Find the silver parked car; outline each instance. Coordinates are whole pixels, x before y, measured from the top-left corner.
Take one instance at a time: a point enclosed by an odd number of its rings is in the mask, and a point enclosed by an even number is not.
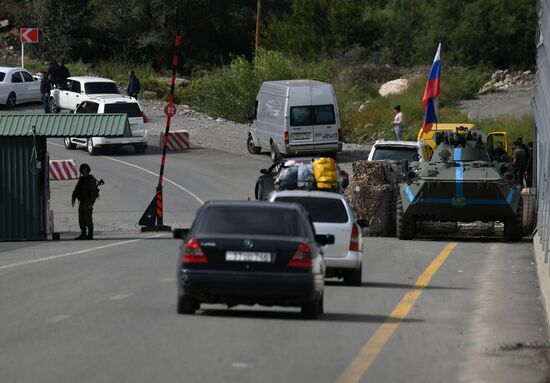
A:
[[[18,104],[28,102],[41,102],[40,82],[39,79],[32,76],[28,71],[23,68],[17,67],[0,67],[0,105],[5,105],[9,108],[13,108]]]
[[[338,193],[321,191],[290,190],[286,191],[273,192],[270,197],[270,202],[291,202],[301,204],[309,213],[317,234],[330,234],[335,236],[334,244],[326,245],[323,249],[327,269],[325,276],[343,278],[346,284],[354,286],[360,286],[362,282],[362,241],[361,230],[354,218],[352,210],[344,196]]]

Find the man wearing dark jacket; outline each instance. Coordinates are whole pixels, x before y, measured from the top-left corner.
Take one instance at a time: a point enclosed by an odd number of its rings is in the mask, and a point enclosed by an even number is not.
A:
[[[49,100],[50,93],[51,89],[51,84],[47,74],[44,74],[41,80],[40,86],[40,90],[42,95],[42,101],[45,113],[50,113]]]
[[[129,82],[127,90],[128,95],[137,99],[138,95],[140,91],[140,83],[138,78],[133,70],[130,70],[129,73],[130,79],[129,77]]]
[[[71,76],[70,75],[69,69],[65,66],[65,61],[61,59],[61,62],[57,69],[57,79],[58,83],[57,84],[57,88],[62,89],[64,89],[66,85],[67,82],[67,78]]]
[[[75,188],[72,194],[72,205],[73,207],[77,198],[79,201],[79,206],[78,210],[79,214],[79,224],[82,234],[74,239],[76,240],[93,239],[93,221],[92,217],[93,209],[93,205],[98,196],[97,180],[90,173],[91,170],[88,164],[82,164],[79,168],[81,175]],[[88,229],[87,235],[86,233],[86,229]]]

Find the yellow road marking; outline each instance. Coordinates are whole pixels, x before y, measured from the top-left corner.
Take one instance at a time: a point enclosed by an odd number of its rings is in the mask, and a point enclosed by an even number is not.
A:
[[[412,290],[408,291],[397,306],[395,307],[390,316],[377,330],[367,342],[353,361],[339,377],[336,383],[357,383],[372,365],[387,342],[403,320],[408,314],[418,299],[422,294],[424,289],[429,283],[432,278],[457,245],[458,244],[453,242],[446,245],[445,247],[423,272],[417,280]]]

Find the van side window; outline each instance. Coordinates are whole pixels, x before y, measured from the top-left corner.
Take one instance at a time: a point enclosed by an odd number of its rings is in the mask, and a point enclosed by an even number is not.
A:
[[[258,106],[258,100],[256,100],[255,103],[253,115],[253,120],[257,120]]]
[[[307,106],[300,107],[290,107],[290,126],[296,126],[311,125],[311,107]]]

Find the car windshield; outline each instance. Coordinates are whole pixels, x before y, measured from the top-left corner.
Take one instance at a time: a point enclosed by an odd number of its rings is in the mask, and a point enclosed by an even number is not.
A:
[[[281,202],[300,203],[309,213],[313,222],[332,223],[344,223],[348,222],[348,215],[345,207],[342,201],[338,199],[317,197],[295,196],[281,196],[276,198],[276,201]]]
[[[289,209],[267,208],[263,208],[256,206],[211,206],[204,211],[201,215],[196,230],[197,234],[231,234],[254,235],[278,236],[287,237],[306,237],[306,232],[296,210]]]
[[[4,72],[0,72],[0,82],[3,82],[6,74]]]
[[[85,84],[85,93],[88,94],[120,94],[120,93],[115,83],[111,82],[89,82]]]
[[[373,156],[373,160],[396,160],[401,161],[405,160],[412,161],[414,160],[414,155],[419,153],[417,147],[386,147],[376,146],[375,151]]]
[[[130,117],[142,117],[141,111],[137,103],[133,102],[134,103],[121,103],[109,104],[105,104],[104,111],[106,113],[126,113]]]

